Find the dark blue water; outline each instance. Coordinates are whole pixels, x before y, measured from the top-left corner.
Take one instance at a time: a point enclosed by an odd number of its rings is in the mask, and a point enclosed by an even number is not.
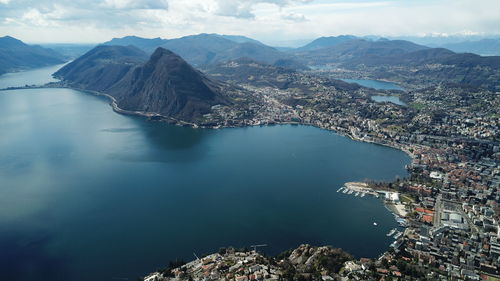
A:
[[[410,161],[404,153],[387,147],[357,142],[328,131],[306,126],[281,126],[212,130],[185,128],[147,121],[114,113],[105,100],[68,89],[32,89],[0,92],[0,280],[78,280],[116,280],[120,278],[134,279],[158,268],[177,258],[192,260],[194,251],[199,255],[210,253],[226,246],[244,247],[257,243],[269,244],[266,252],[274,254],[304,243],[341,247],[358,256],[374,257],[383,252],[392,241],[385,234],[396,225],[393,217],[378,199],[367,197],[361,198],[335,192],[344,182],[367,179],[388,180],[407,175],[403,166]]]

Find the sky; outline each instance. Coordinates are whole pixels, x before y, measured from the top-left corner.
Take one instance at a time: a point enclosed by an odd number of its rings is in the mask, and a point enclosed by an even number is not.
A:
[[[302,40],[345,34],[390,36],[443,36],[468,35],[500,35],[500,0],[242,0],[31,0],[0,0],[0,36],[9,35],[30,43],[97,43],[128,35],[135,35],[150,38],[159,37],[168,39],[199,33],[213,33],[248,36],[273,45],[289,45]]]

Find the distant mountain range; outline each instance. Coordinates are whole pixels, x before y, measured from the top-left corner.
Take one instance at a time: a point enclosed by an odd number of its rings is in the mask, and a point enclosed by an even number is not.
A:
[[[66,60],[64,56],[53,50],[36,45],[28,45],[19,40],[9,36],[0,37],[0,75],[9,72],[13,72],[33,68],[63,63]]]
[[[500,39],[483,39],[476,41],[467,41],[455,43],[451,43],[442,45],[442,47],[449,49],[455,52],[463,53],[467,52],[468,53],[473,53],[486,56],[500,56]]]
[[[321,37],[312,41],[304,46],[303,46],[293,50],[296,51],[309,51],[330,47],[332,47],[340,43],[341,43],[355,39],[359,39],[358,37],[350,35],[341,35],[339,36]]]
[[[297,62],[290,62],[294,58],[290,55],[279,51],[256,40],[242,36],[223,35],[213,34],[199,34],[173,39],[163,39],[159,38],[149,39],[132,36],[121,38],[116,38],[102,44],[107,45],[119,45],[124,46],[133,45],[149,53],[153,52],[158,46],[173,51],[179,55],[189,63],[195,66],[201,66],[214,64],[234,59],[245,57],[264,63],[273,64],[278,61],[288,60],[291,65],[298,66]]]
[[[408,41],[398,40],[384,40],[372,41],[361,39],[351,39],[338,41],[331,40],[332,45],[323,44],[323,48],[302,51],[299,47],[298,51],[293,52],[295,56],[299,58],[308,65],[322,65],[332,63],[357,64],[366,63],[367,61],[376,60],[393,56],[397,56],[408,53],[421,50],[428,49],[428,47],[418,45]]]
[[[163,48],[157,48],[148,60],[144,51],[132,46],[106,46],[102,45],[95,48],[73,62],[67,65],[54,74],[72,86],[84,89],[102,92],[113,96],[121,109],[132,111],[151,112],[186,121],[195,121],[204,114],[209,113],[213,105],[229,103],[222,93],[223,85],[209,79],[203,74],[192,67],[179,56],[172,52]]]
[[[391,39],[405,40],[430,47],[435,48],[439,47],[446,48],[458,53],[473,53],[485,56],[500,56],[500,37],[496,36],[489,38],[482,36],[474,35],[476,36],[425,36],[421,37],[409,36],[396,37]]]

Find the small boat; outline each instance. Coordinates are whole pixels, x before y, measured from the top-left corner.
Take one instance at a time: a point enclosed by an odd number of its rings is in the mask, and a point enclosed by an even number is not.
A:
[[[375,222],[372,224],[375,226],[379,225]]]
[[[357,192],[355,194],[356,197],[360,195],[359,194],[361,193]]]
[[[398,232],[396,233],[398,234],[394,235],[394,239],[396,239],[396,240],[400,238],[402,236],[403,232]]]
[[[365,193],[363,193],[362,192],[361,197],[363,197],[367,194]]]
[[[350,189],[348,192],[349,195],[353,193],[352,189],[351,191]]]
[[[340,187],[337,191],[338,192],[340,192],[343,188],[344,187]]]
[[[342,191],[344,194],[348,192],[348,191],[349,190],[345,189]]]

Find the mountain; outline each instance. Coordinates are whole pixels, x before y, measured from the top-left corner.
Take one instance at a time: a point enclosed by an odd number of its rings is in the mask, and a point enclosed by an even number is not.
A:
[[[170,40],[162,46],[178,54],[191,64],[198,66],[207,65],[244,57],[250,58],[257,61],[271,64],[280,59],[291,58],[289,55],[281,52],[260,42],[256,43],[252,41],[236,42],[216,34],[199,34]]]
[[[468,41],[453,43],[446,44],[442,45],[443,47],[459,53],[473,53],[486,56],[500,56],[500,39],[483,39],[476,41]]]
[[[405,52],[393,54],[380,54],[382,55],[375,54],[363,56],[355,57],[352,58],[343,63],[342,65],[348,67],[354,67],[360,65],[368,66],[373,67],[382,65],[403,66],[411,66],[420,65],[428,63],[436,63],[437,61],[455,54],[455,53],[449,50],[442,48],[428,48],[410,52]]]
[[[107,92],[111,95],[116,98],[118,105],[125,110],[129,110],[149,112],[154,112],[166,116],[174,117],[179,119],[192,121],[199,118],[204,114],[209,113],[211,106],[219,104],[225,104],[227,102],[221,93],[221,89],[219,84],[210,80],[200,72],[196,70],[183,60],[182,58],[170,51],[159,47],[152,55],[148,62],[128,72],[123,79],[111,87]]]
[[[156,38],[154,39],[149,39],[132,36],[121,38],[116,38],[103,44],[105,45],[120,45],[122,46],[133,45],[149,53],[150,53],[159,46],[172,51],[179,55],[189,63],[195,66],[201,66],[220,63],[226,61],[246,57],[264,63],[272,64],[279,60],[293,60],[292,56],[279,51],[276,49],[263,44],[256,40],[244,36],[209,34],[199,34],[169,40]],[[290,67],[299,63],[290,63]]]
[[[315,50],[328,47],[332,47],[340,43],[342,43],[350,40],[357,39],[357,37],[356,36],[348,35],[342,35],[338,36],[322,37],[316,39],[313,41],[302,47],[295,49],[298,51],[308,51]]]
[[[185,121],[194,122],[205,114],[210,112],[211,106],[219,104],[228,104],[227,100],[222,94],[222,84],[210,80],[203,74],[192,67],[179,56],[168,50],[158,47],[148,60],[146,54],[142,51],[132,46],[112,46],[100,45],[86,54],[63,68],[54,74],[70,85],[76,87],[105,93],[115,98],[118,107],[125,110],[155,113]]]
[[[127,46],[131,45],[136,47],[148,53],[152,53],[155,49],[164,44],[169,40],[165,39],[157,38],[148,39],[150,38],[145,38],[134,36],[127,36],[120,38],[115,38],[102,44],[107,45],[115,46],[113,45],[123,46]]]
[[[230,40],[237,43],[252,43],[264,45],[259,41],[245,36],[237,35],[218,35],[221,36],[223,38]]]
[[[428,49],[428,47],[418,45],[408,41],[400,40],[382,40],[372,41],[361,39],[354,39],[342,42],[330,47],[323,48],[310,51],[298,51],[294,54],[309,65],[315,65],[333,63],[354,63],[390,56],[394,56],[421,50]]]
[[[104,91],[108,89],[120,80],[133,68],[147,60],[147,56],[145,52],[133,46],[109,46],[101,45],[96,47],[72,62],[66,65],[55,73],[54,76],[65,80],[77,87],[95,91]]]
[[[65,58],[54,50],[35,45],[28,45],[19,40],[9,36],[0,37],[0,74],[21,70],[57,64],[65,62]]]
[[[462,85],[466,85],[485,88],[494,91],[500,91],[500,56],[481,56],[469,53],[459,53],[437,59],[432,61],[434,67],[420,67],[415,74],[416,77],[421,76],[431,77],[445,82],[451,82],[458,83]]]
[[[71,60],[79,57],[87,52],[96,46],[96,44],[89,44],[67,43],[47,43],[45,44],[41,44],[41,46],[45,48],[49,48],[55,51],[63,56],[69,60]]]

